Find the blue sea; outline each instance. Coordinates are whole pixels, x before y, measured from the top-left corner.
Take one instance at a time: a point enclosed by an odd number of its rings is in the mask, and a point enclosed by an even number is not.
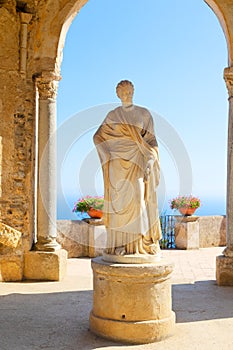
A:
[[[197,209],[194,215],[201,216],[224,215],[226,215],[226,199],[223,197],[219,198],[209,197],[202,197],[201,200],[201,207]],[[87,214],[73,213],[72,211],[75,201],[82,196],[77,197],[73,196],[70,196],[66,198],[57,198],[57,220],[78,220],[88,216]],[[177,216],[178,212],[170,209],[168,201],[164,204],[159,203],[159,207],[160,215],[171,215],[173,214]]]

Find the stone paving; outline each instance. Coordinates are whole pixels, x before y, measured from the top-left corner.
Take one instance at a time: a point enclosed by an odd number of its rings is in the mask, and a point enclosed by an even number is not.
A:
[[[224,248],[208,248],[197,250],[163,250],[163,255],[170,258],[175,263],[175,267],[172,279],[172,292],[173,308],[177,318],[174,335],[169,338],[157,343],[142,345],[130,345],[120,344],[97,337],[88,330],[88,319],[92,304],[92,273],[90,265],[90,259],[69,259],[67,276],[60,282],[40,282],[0,283],[0,350],[26,350],[39,349],[62,350],[115,350],[119,349],[136,350],[147,350],[151,349],[166,350],[174,349],[209,350],[233,350],[233,287],[220,287],[215,284],[215,259]]]

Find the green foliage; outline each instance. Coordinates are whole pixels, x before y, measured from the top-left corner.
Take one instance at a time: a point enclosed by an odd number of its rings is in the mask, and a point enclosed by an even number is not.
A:
[[[86,212],[93,208],[94,209],[96,209],[103,210],[104,202],[104,198],[101,196],[86,196],[84,197],[79,199],[74,205],[73,212]]]
[[[170,207],[171,209],[188,208],[199,208],[201,204],[201,202],[199,198],[191,195],[187,196],[179,196],[175,198],[170,201]]]

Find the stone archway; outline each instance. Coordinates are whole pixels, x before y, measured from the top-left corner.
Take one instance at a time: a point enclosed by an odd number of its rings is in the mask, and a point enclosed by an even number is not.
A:
[[[226,40],[228,49],[228,63],[230,67],[232,65],[233,53],[233,44],[232,46],[233,41],[231,23],[231,18],[228,7],[227,8],[227,3],[231,2],[232,1],[212,0],[204,0],[213,11],[217,17],[219,21],[225,35]]]
[[[232,64],[233,54],[233,28],[232,24],[233,16],[233,1],[215,0],[204,0],[213,10],[218,18],[224,32],[226,38],[228,49],[228,59],[229,67],[225,68],[224,73],[224,77],[228,91],[229,97],[229,110],[228,133],[227,163],[227,233],[227,246],[222,256],[217,257],[217,266],[216,273],[217,283],[220,285],[233,285],[233,268],[232,270],[233,262],[233,68]]]
[[[39,112],[44,114],[43,119],[50,123],[55,117],[55,107],[54,109],[56,94],[55,87],[59,79],[60,67],[62,59],[62,51],[65,39],[66,33],[73,19],[77,13],[87,2],[87,0],[63,0],[58,3],[53,0],[49,0],[45,5],[38,8],[38,15],[39,21],[35,23],[35,26],[31,36],[30,53],[31,57],[30,66],[31,73],[36,77],[36,82],[39,92]],[[233,55],[233,26],[231,25],[233,21],[233,1],[219,0],[204,0],[212,9],[218,18],[225,34],[228,47],[228,53],[229,67],[226,68],[224,75],[229,93],[229,101],[230,107],[229,112],[228,167],[227,202],[227,247],[223,256],[217,259],[217,279],[219,284],[233,284],[233,272],[230,266],[233,259],[233,159],[232,150],[233,136],[232,132],[233,104],[233,69],[232,65]],[[46,244],[51,245],[51,237],[54,244],[55,251],[57,247],[54,240],[55,234],[49,231],[51,226],[47,220],[47,230],[44,226],[43,230],[47,236],[43,235],[40,231],[39,225],[38,236],[43,238],[43,242],[39,249],[46,250]],[[43,124],[39,133],[44,133],[47,127],[47,139],[55,125],[47,125]],[[48,213],[43,213],[43,209],[39,209],[38,213],[39,221],[44,223]],[[49,215],[53,216],[54,199],[49,198],[48,208],[51,207]],[[39,148],[43,152],[44,143],[42,145],[39,136]],[[48,173],[47,184],[51,184]],[[38,203],[39,208],[42,208],[41,202]],[[50,155],[52,156],[54,150],[51,149]],[[47,162],[53,163],[52,158]],[[50,240],[46,243],[47,237]],[[45,36],[44,33],[50,34]]]

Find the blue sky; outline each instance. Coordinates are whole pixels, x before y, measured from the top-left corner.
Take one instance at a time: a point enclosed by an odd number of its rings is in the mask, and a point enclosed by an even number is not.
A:
[[[58,174],[62,184],[58,186],[58,198],[62,192],[68,204],[66,210],[58,200],[58,216],[66,218],[70,211],[69,205],[80,195],[80,172],[83,183],[92,171],[85,161],[93,150],[92,136],[95,129],[104,118],[108,108],[99,106],[111,106],[119,101],[115,93],[115,86],[122,79],[129,79],[135,84],[134,104],[145,106],[169,124],[167,132],[175,131],[171,135],[175,144],[177,135],[190,159],[192,171],[192,193],[200,197],[203,204],[198,214],[223,214],[226,188],[226,156],[228,108],[227,93],[222,73],[227,64],[227,50],[225,38],[216,16],[203,0],[165,0],[161,1],[149,0],[90,0],[81,10],[74,20],[67,34],[64,50],[58,97],[58,127],[62,136],[58,138],[59,150],[63,148],[62,140],[70,135],[65,126],[72,119],[73,132],[77,132],[59,165]],[[177,171],[177,161],[164,140],[160,139],[160,156],[166,194],[162,210],[166,210],[166,204],[169,199],[179,193],[179,168]],[[100,168],[94,172],[96,191],[99,195],[102,190]],[[83,192],[88,190],[88,184],[82,183]],[[161,125],[155,125],[156,131],[160,132]]]

